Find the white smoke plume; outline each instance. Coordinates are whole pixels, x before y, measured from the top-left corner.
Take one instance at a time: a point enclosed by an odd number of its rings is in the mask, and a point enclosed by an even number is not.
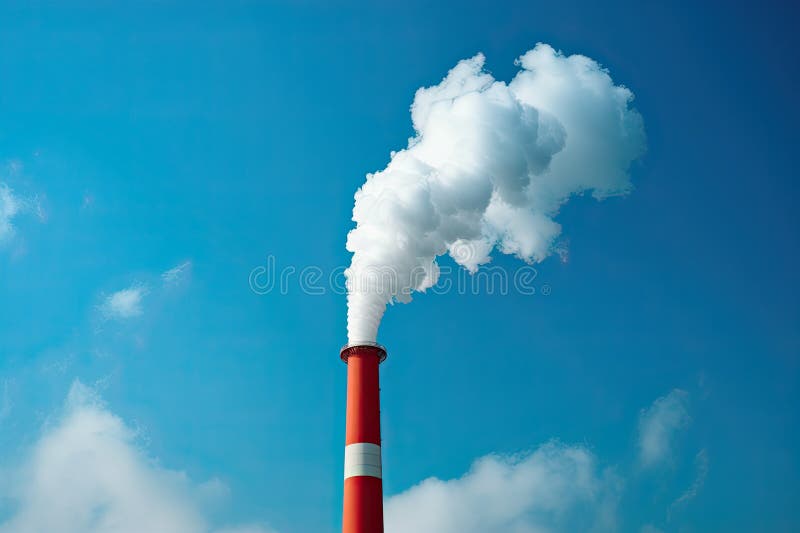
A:
[[[579,55],[565,56],[548,45],[539,44],[516,61],[521,69],[510,83],[499,81],[483,69],[485,57],[481,54],[458,63],[438,85],[418,90],[410,110],[416,136],[410,139],[407,148],[393,154],[386,169],[368,176],[365,184],[356,192],[353,218],[357,226],[348,234],[347,249],[354,254],[347,273],[349,342],[376,341],[378,327],[388,302],[410,302],[413,291],[423,291],[437,283],[439,273],[436,258],[447,253],[459,264],[473,272],[488,261],[494,248],[528,262],[540,262],[552,252],[562,227],[554,220],[561,206],[573,195],[589,192],[597,199],[628,193],[631,189],[629,166],[645,152],[645,136],[642,116],[630,106],[634,94],[625,87],[615,85],[607,71],[589,57]]]

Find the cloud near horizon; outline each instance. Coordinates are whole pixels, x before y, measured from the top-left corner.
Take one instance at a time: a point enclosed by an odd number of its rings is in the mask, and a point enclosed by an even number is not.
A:
[[[477,460],[469,472],[460,478],[444,481],[437,478],[429,478],[404,492],[388,499],[386,505],[386,533],[484,533],[488,532],[531,533],[551,531],[614,531],[616,524],[616,509],[622,482],[612,469],[599,470],[595,456],[586,448],[549,442],[528,455],[489,455]]]
[[[52,417],[19,465],[2,465],[5,474],[0,481],[0,498],[10,512],[0,524],[1,533],[278,533],[262,524],[215,525],[205,510],[229,499],[230,489],[216,477],[201,483],[193,482],[186,473],[161,466],[138,445],[136,432],[105,406],[95,391],[76,380],[72,385],[63,408]],[[610,532],[619,530],[619,502],[630,479],[616,467],[606,467],[588,447],[551,441],[528,453],[506,455],[490,454],[478,459],[464,475],[447,481],[432,477],[385,500],[386,533],[495,533]],[[688,418],[686,410],[687,392],[676,389],[643,411],[639,426],[659,444],[679,425],[673,421]],[[698,494],[708,471],[707,453],[702,449],[695,459],[697,476],[693,484],[675,500],[669,510],[685,505]],[[644,439],[662,460],[667,448]],[[641,533],[656,533],[661,530],[648,523],[641,528]]]
[[[91,389],[75,380],[71,388],[61,416],[45,430],[33,447],[22,466],[12,469],[14,474],[0,483],[0,496],[12,503],[13,510],[9,518],[0,524],[1,533],[276,533],[262,525],[246,525],[215,529],[203,513],[203,501],[214,494],[227,493],[227,488],[217,479],[203,484],[194,484],[185,473],[164,468],[143,453],[136,445],[136,433],[121,419],[107,409]]]
[[[386,500],[386,533],[487,533],[531,533],[584,531],[589,532],[610,532],[619,530],[618,507],[624,487],[637,481],[626,468],[600,468],[598,458],[585,446],[563,444],[553,441],[528,454],[504,456],[491,454],[477,460],[469,471],[459,478],[444,480],[432,477]],[[689,392],[674,388],[668,395],[656,399],[650,407],[642,410],[639,421],[639,449],[633,463],[648,469],[675,460],[673,447],[677,434],[689,425]],[[695,459],[696,479],[669,507],[668,512],[689,502],[701,489],[708,471],[708,458],[705,450],[701,450]],[[661,533],[660,529],[652,524],[643,524],[640,529],[641,533]]]

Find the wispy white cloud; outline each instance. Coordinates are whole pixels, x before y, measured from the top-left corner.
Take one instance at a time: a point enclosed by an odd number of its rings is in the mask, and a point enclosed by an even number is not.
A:
[[[36,196],[30,202],[30,209],[34,212],[41,223],[45,223],[48,221],[49,215],[45,207],[43,198]]]
[[[22,209],[22,203],[20,199],[16,197],[14,193],[7,184],[0,183],[0,244],[9,239],[15,233],[15,228],[13,224],[13,220]]]
[[[127,319],[139,316],[143,313],[142,301],[147,291],[146,285],[136,285],[116,292],[106,297],[100,307],[101,312],[105,318]]]
[[[112,319],[123,320],[138,317],[144,313],[144,301],[146,297],[157,307],[167,289],[180,285],[187,280],[191,272],[192,261],[185,261],[165,271],[160,274],[160,284],[153,275],[144,279],[148,281],[141,281],[104,297],[98,307],[100,313],[104,319]]]
[[[0,533],[38,533],[55,531],[74,533],[275,533],[263,526],[251,525],[217,530],[204,515],[200,497],[202,485],[193,484],[185,473],[160,467],[136,445],[136,433],[122,420],[107,409],[92,390],[75,381],[70,392],[62,415],[47,429],[33,447],[25,463],[14,469],[15,475],[0,485],[3,498],[11,501],[15,510],[0,526]]]
[[[190,272],[192,265],[192,261],[186,261],[162,273],[161,277],[164,285],[170,286],[175,285],[186,279]]]
[[[647,409],[641,412],[639,424],[639,462],[645,468],[650,468],[671,460],[672,456],[672,450],[676,434],[689,425],[690,419],[688,410],[689,402],[689,393],[679,389],[673,389],[668,395],[659,398]]]
[[[686,504],[697,496],[704,484],[709,470],[709,460],[707,450],[701,449],[695,457],[695,477],[691,485],[674,501],[670,507],[670,515],[673,510]]]
[[[0,246],[11,240],[17,234],[17,219],[23,215],[35,215],[43,223],[47,221],[47,214],[41,197],[37,194],[31,196],[19,193],[12,188],[12,184],[22,178],[23,164],[18,160],[9,160],[0,165]],[[14,249],[13,253],[18,256],[26,254],[24,245],[19,245]]]
[[[594,455],[584,447],[548,443],[529,455],[509,456],[489,455],[478,460],[469,472],[460,478],[445,481],[432,477],[402,493],[388,499],[386,506],[386,528],[388,533],[486,533],[527,533],[550,531],[609,531],[614,529],[617,502],[622,483],[612,471],[600,472]]]

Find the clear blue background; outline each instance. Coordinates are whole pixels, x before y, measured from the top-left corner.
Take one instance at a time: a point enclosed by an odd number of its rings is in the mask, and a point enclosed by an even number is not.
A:
[[[102,394],[113,411],[147,429],[150,454],[199,480],[220,476],[232,488],[230,519],[266,520],[282,532],[334,532],[340,520],[345,371],[337,356],[345,337],[345,299],[341,294],[305,295],[293,278],[287,294],[256,295],[248,286],[249,273],[273,255],[279,267],[317,265],[327,273],[350,261],[344,247],[354,190],[412,135],[408,108],[417,87],[437,83],[455,62],[482,50],[495,77],[510,80],[514,59],[540,41],[598,60],[634,92],[648,131],[648,154],[633,170],[636,190],[626,199],[572,201],[559,217],[571,248],[567,264],[552,258],[538,267],[537,281],[552,287],[551,295],[424,295],[388,311],[379,336],[391,353],[382,373],[386,493],[396,494],[428,476],[457,477],[481,454],[528,450],[551,438],[589,444],[604,463],[626,469],[634,459],[638,411],[677,386],[690,392],[692,424],[681,443],[682,460],[656,483],[627,490],[620,504],[624,531],[663,515],[666,494],[678,493],[692,481],[692,456],[706,447],[711,467],[703,490],[679,517],[686,531],[800,531],[798,450],[799,268],[796,156],[798,113],[797,12],[786,3],[680,2],[661,7],[632,2],[370,2],[337,6],[312,1],[292,3],[87,3],[0,2],[0,158],[24,164],[13,184],[16,191],[38,195],[48,219],[19,218],[18,233],[26,253],[0,252],[0,374],[8,381],[14,409],[0,428],[0,456],[21,455],[76,377],[89,384],[105,378]],[[114,330],[97,326],[96,308],[103,295],[152,278],[186,259],[193,262],[191,281],[177,291],[145,298],[143,316]],[[513,270],[517,262],[500,256],[495,263]]]

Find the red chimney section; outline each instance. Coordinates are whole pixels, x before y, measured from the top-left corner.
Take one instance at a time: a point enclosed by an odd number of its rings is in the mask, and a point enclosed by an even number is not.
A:
[[[348,375],[344,490],[343,533],[384,533],[382,486],[379,387],[379,364],[386,359],[386,349],[372,342],[346,345],[341,351],[341,358],[348,366]]]

